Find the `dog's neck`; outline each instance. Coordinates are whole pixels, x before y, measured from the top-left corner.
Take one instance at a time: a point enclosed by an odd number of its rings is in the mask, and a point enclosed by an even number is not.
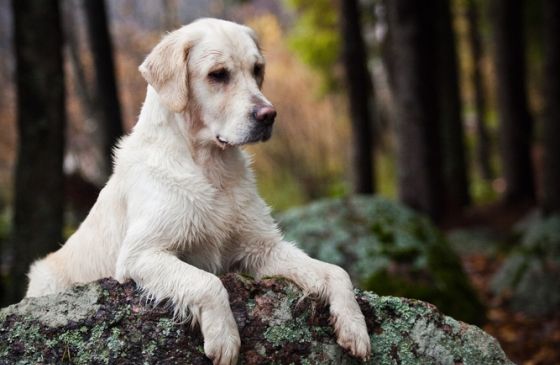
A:
[[[179,160],[186,159],[190,160],[200,167],[210,182],[217,187],[226,188],[237,181],[246,174],[247,166],[246,159],[239,147],[230,147],[223,149],[210,139],[203,136],[204,130],[202,121],[196,119],[196,115],[192,115],[188,113],[175,113],[170,111],[161,101],[155,90],[149,85],[147,95],[140,114],[138,122],[134,128],[133,134],[137,135],[151,144],[160,147],[165,150],[165,155],[171,159]]]

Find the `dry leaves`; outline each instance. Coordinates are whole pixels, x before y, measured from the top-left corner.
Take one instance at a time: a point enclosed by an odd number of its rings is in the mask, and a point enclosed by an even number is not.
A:
[[[480,254],[475,254],[462,257],[464,267],[474,286],[480,294],[488,308],[487,314],[488,322],[483,329],[497,338],[510,359],[516,363],[526,365],[551,365],[560,364],[560,313],[544,318],[529,317],[521,313],[511,311],[507,305],[507,296],[495,297],[489,289],[489,284],[493,275],[499,267],[501,259]]]

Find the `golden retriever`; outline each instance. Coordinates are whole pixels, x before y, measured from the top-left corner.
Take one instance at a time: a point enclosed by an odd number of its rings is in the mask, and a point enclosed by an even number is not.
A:
[[[293,244],[285,241],[270,214],[270,209],[258,195],[249,159],[241,149],[241,145],[268,140],[277,111],[261,92],[265,66],[255,33],[248,27],[224,20],[201,19],[166,35],[147,57],[139,69],[148,84],[147,95],[137,123],[131,134],[121,140],[115,152],[114,172],[86,219],[63,247],[31,266],[27,296],[38,296],[62,291],[77,283],[83,283],[106,277],[113,277],[120,281],[132,278],[149,297],[157,301],[170,298],[177,318],[190,319],[200,326],[204,339],[204,351],[214,364],[234,364],[237,360],[240,344],[238,329],[229,306],[228,295],[217,274],[234,270],[248,273],[257,277],[280,275],[295,281],[307,294],[316,294],[328,302],[338,343],[355,356],[366,359],[370,353],[370,342],[364,318],[354,297],[352,284],[346,272],[339,267],[310,258]]]

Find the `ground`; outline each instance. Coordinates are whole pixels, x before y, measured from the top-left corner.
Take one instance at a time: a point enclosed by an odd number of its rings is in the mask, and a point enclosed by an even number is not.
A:
[[[452,217],[446,224],[445,228],[451,241],[459,230],[477,241],[479,246],[464,250],[464,239],[458,246],[456,241],[454,247],[459,254],[467,275],[486,307],[486,316],[488,320],[483,329],[497,338],[510,359],[519,365],[553,365],[560,364],[560,312],[558,311],[539,316],[526,314],[522,311],[512,309],[511,300],[507,295],[499,295],[491,288],[493,279],[511,253],[519,244],[521,237],[513,233],[515,226],[527,216],[536,214],[531,205],[523,204],[511,207],[500,203],[475,208],[460,216]]]
[[[477,254],[461,255],[463,264],[474,286],[480,294],[487,307],[486,315],[489,321],[482,328],[497,338],[507,355],[517,364],[530,365],[553,365],[560,364],[560,313],[539,317],[533,317],[511,309],[505,299],[497,296],[492,291],[489,284],[505,258],[493,255]]]

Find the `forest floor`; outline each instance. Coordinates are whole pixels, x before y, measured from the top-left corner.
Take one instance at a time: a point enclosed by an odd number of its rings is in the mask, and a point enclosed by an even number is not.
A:
[[[475,288],[486,305],[488,322],[482,328],[498,339],[509,358],[517,364],[522,365],[555,365],[560,364],[560,312],[544,317],[531,317],[519,312],[514,311],[509,308],[507,298],[495,295],[490,287],[491,280],[500,267],[506,256],[503,250],[472,250],[472,252],[459,252],[466,272]],[[446,223],[446,231],[459,228],[468,231],[482,227],[496,237],[505,238],[497,245],[502,245],[509,240],[505,237],[511,236],[513,226],[529,212],[528,207],[523,206],[512,208],[496,204],[471,211],[467,215]]]
[[[462,255],[463,266],[487,307],[488,323],[482,328],[487,332],[497,338],[509,358],[517,364],[524,365],[553,365],[560,364],[560,314],[544,317],[533,318],[518,312],[512,311],[509,307],[506,299],[495,296],[489,288],[489,282],[500,266],[500,260],[495,257],[489,257],[483,254]]]

